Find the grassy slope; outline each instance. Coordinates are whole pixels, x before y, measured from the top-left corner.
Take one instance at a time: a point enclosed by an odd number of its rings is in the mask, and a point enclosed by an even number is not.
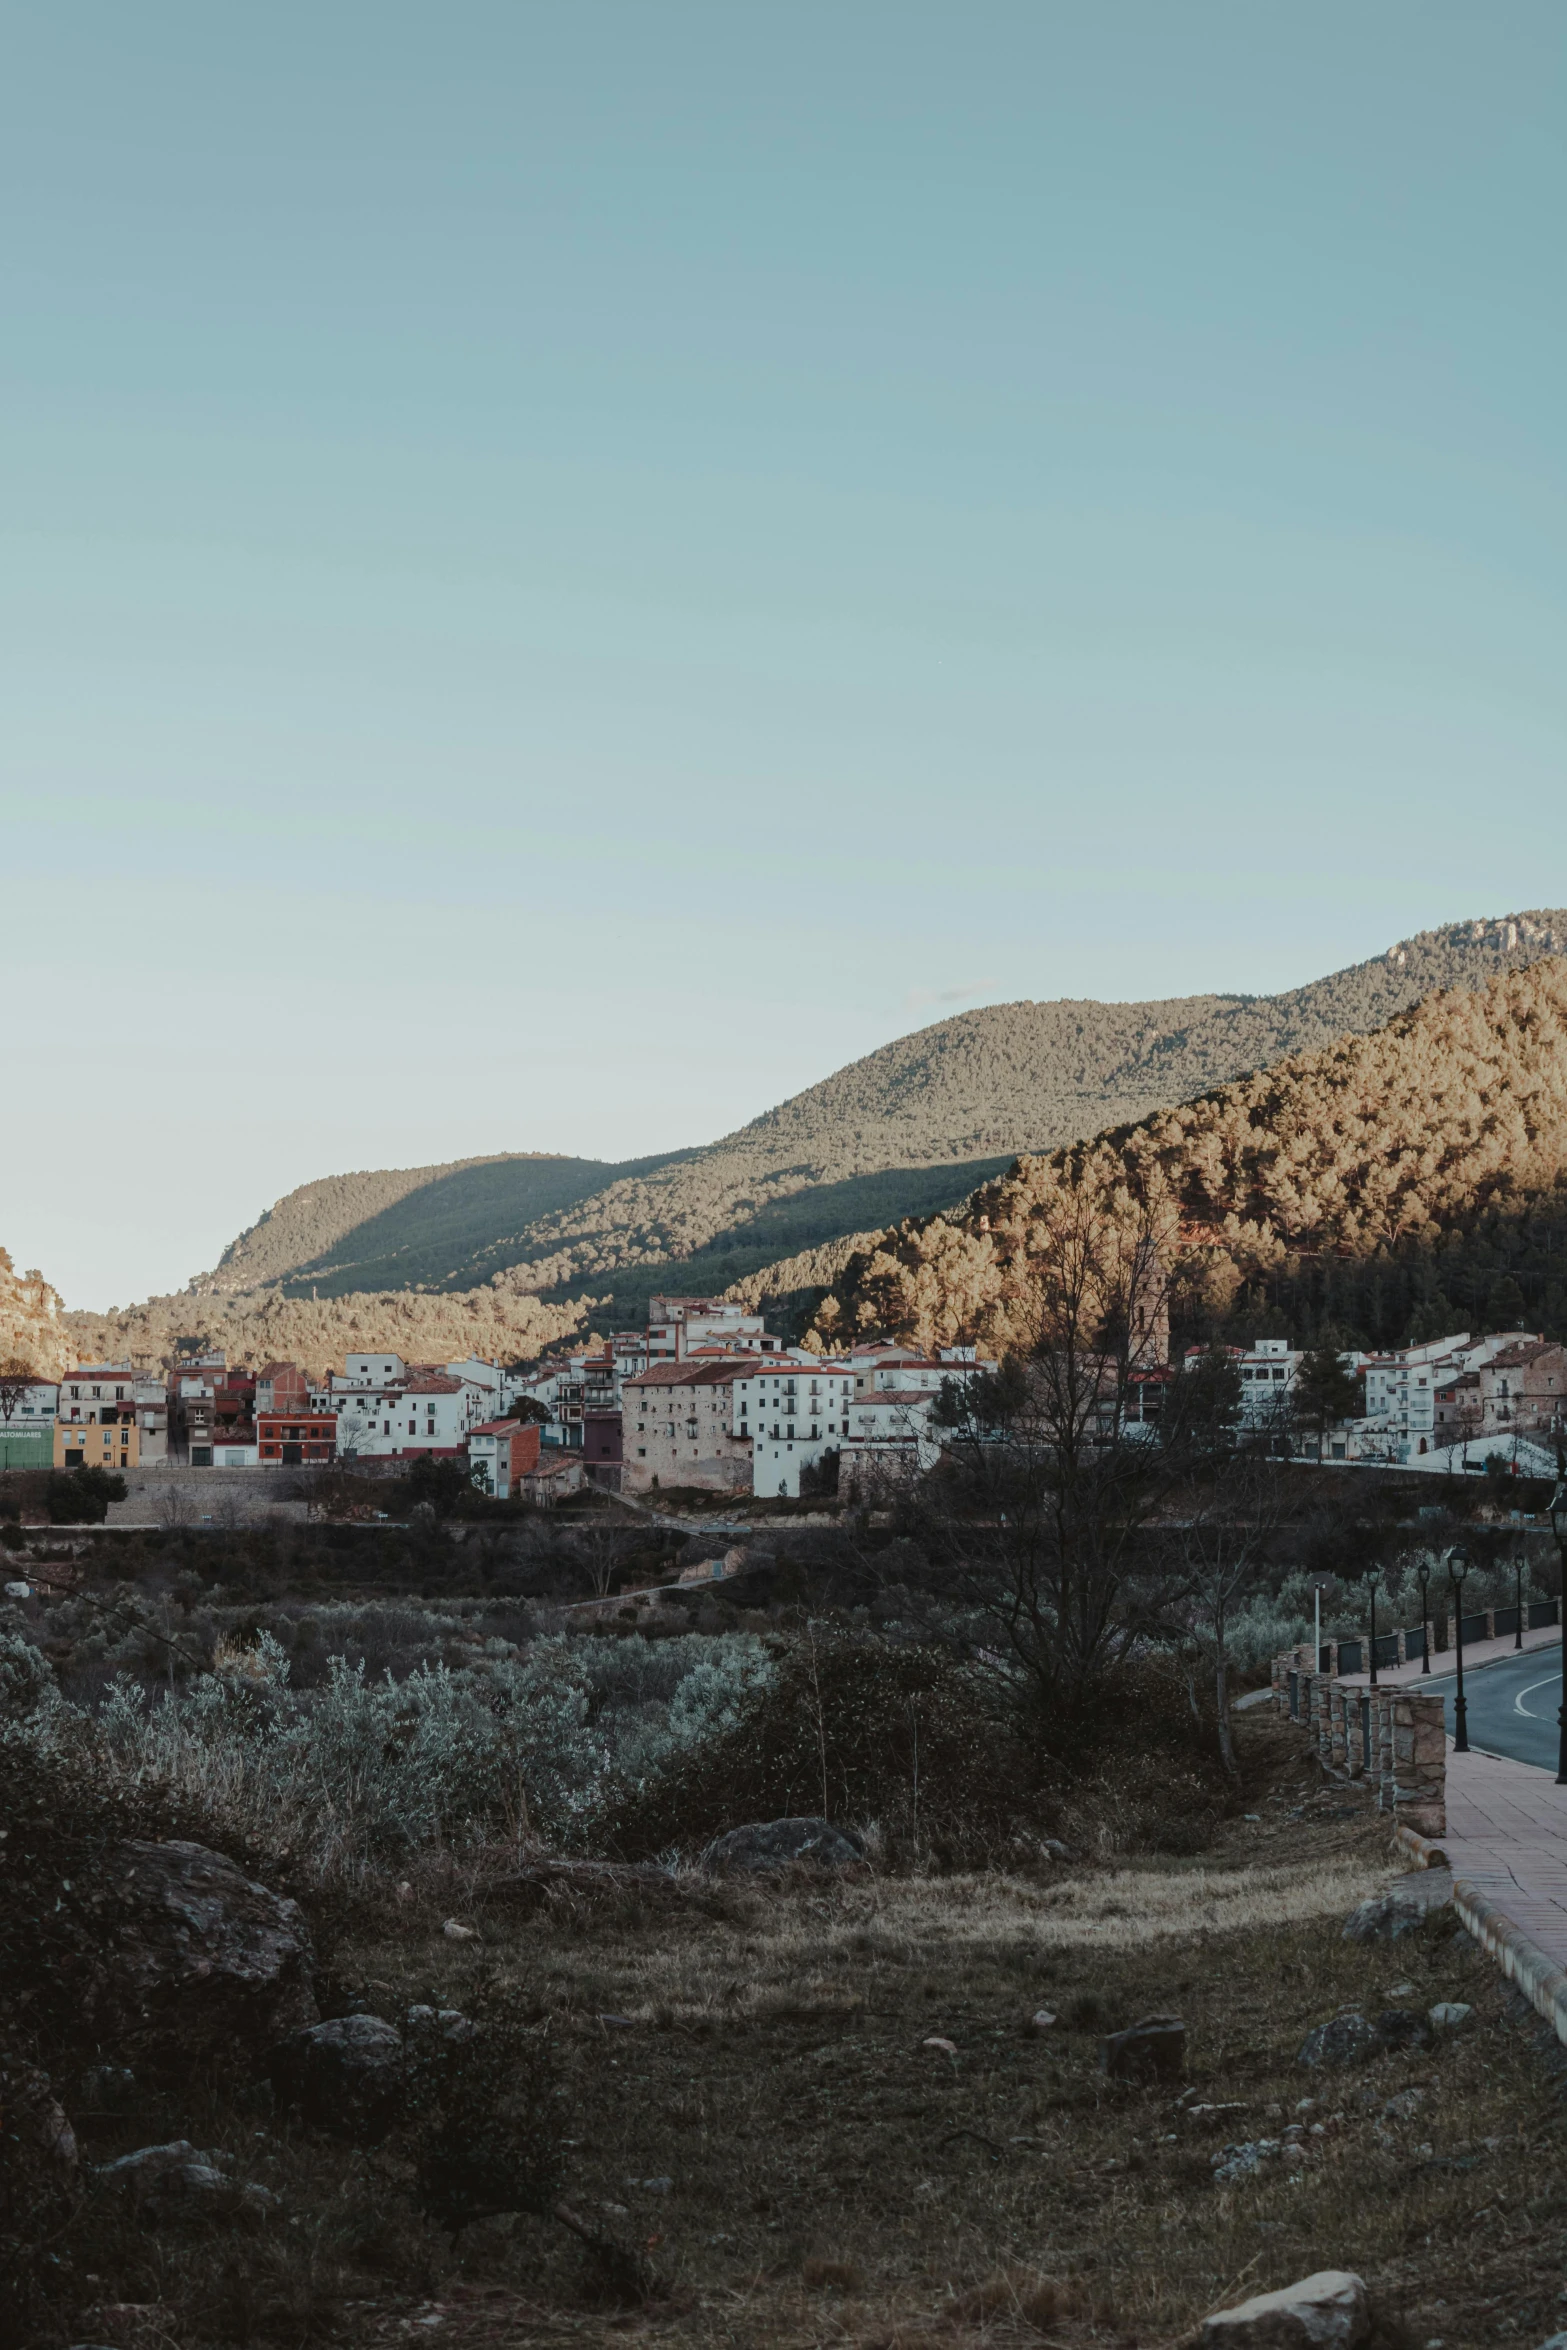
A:
[[[676,2292],[660,2336],[703,2350],[835,2341],[938,2350],[1053,2342],[1068,2350],[1169,2342],[1203,2312],[1326,2266],[1351,2266],[1409,2330],[1377,2340],[1487,2350],[1504,2336],[1535,2342],[1555,2326],[1567,2171],[1559,2128],[1559,2063],[1487,1962],[1455,1944],[1451,1917],[1397,1947],[1344,1943],[1341,1915],[1389,1875],[1385,1825],[1338,1789],[1314,1807],[1305,1759],[1286,1731],[1244,1721],[1247,1810],[1195,1861],[745,1892],[691,1889],[674,1901],[566,1894],[529,1909],[499,1878],[475,1907],[448,1875],[352,1925],[333,1962],[337,1981],[388,2015],[417,1998],[473,2009],[489,1985],[511,1990],[551,2033],[569,2103],[567,2189],[576,2207],[649,2256]],[[285,2198],[283,2217],[248,2231],[143,2233],[93,2259],[106,2299],[162,2304],[206,2340],[397,2342],[422,2320],[454,2350],[530,2341],[618,2342],[648,2322],[606,2305],[564,2231],[533,2219],[473,2226],[454,2248],[410,2211],[402,2166],[222,2105],[179,2121]],[[1440,2049],[1324,2077],[1295,2063],[1303,2034],[1343,2005],[1424,2007],[1441,1998],[1472,2004],[1475,2023]],[[1108,2085],[1097,2060],[1102,2031],[1174,2007],[1188,2023],[1188,2082],[1217,2113],[1178,2113],[1170,2088]],[[1278,2135],[1307,2095],[1324,2127],[1294,2185],[1281,2162],[1232,2189],[1214,2186],[1210,2157],[1228,2141]],[[131,2125],[86,2124],[93,2159],[121,2151]],[[479,1941],[454,1944],[441,1930],[455,1905],[479,1927]],[[1035,2329],[1049,2303],[1041,2279],[1063,2284],[1061,2317]],[[1401,2117],[1386,2102],[1411,2087],[1423,2093]],[[1061,2018],[1048,2033],[1029,2029],[1041,2005]]]

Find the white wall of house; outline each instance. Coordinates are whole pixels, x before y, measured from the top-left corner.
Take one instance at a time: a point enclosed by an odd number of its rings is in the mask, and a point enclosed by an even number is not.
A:
[[[341,1384],[349,1388],[365,1388],[375,1385],[391,1385],[404,1379],[407,1366],[399,1355],[388,1353],[353,1353],[346,1355]]]
[[[374,1457],[461,1449],[470,1425],[468,1393],[454,1382],[451,1392],[422,1392],[398,1386],[351,1388],[334,1384],[327,1407],[338,1412],[338,1459],[351,1454]]]
[[[853,1370],[815,1357],[780,1364],[735,1378],[732,1427],[736,1437],[751,1439],[752,1491],[758,1496],[799,1496],[801,1472],[846,1441],[854,1387]]]

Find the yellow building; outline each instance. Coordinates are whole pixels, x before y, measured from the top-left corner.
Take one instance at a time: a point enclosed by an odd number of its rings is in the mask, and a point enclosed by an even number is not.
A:
[[[54,1468],[98,1467],[117,1470],[140,1467],[139,1433],[133,1408],[127,1407],[123,1416],[112,1416],[115,1407],[94,1407],[106,1411],[105,1418],[71,1421],[57,1419],[54,1426]]]

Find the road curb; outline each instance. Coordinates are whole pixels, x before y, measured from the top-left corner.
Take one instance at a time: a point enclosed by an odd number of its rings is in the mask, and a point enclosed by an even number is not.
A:
[[[1425,1869],[1448,1867],[1449,1857],[1442,1842],[1427,1838],[1406,1824],[1399,1822],[1394,1825],[1394,1844],[1412,1857],[1417,1867]]]
[[[1567,2046],[1567,1970],[1548,1956],[1481,1891],[1465,1880],[1454,1880],[1453,1904],[1464,1925],[1554,2030],[1559,2040]]]

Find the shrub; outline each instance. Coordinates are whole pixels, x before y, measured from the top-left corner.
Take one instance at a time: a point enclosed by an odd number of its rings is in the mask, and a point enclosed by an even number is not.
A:
[[[811,1629],[801,1638],[776,1645],[771,1673],[715,1699],[704,1735],[668,1750],[640,1788],[624,1790],[605,1826],[610,1840],[629,1858],[678,1848],[689,1855],[726,1829],[748,1821],[812,1813],[851,1823],[878,1823],[892,1844],[918,1847],[934,1841],[977,1853],[1011,1839],[1042,1793],[1041,1760],[1021,1739],[1015,1717],[981,1675],[943,1649]],[[692,1712],[711,1701],[699,1685],[692,1691]]]
[[[408,2061],[406,2101],[412,2119],[417,2198],[424,2212],[455,2239],[462,2228],[481,2219],[512,2213],[546,2214],[561,2189],[564,2161],[561,2093],[549,2045],[541,2033],[502,2013],[483,2018],[472,2035],[452,2039],[433,2029],[415,2038]]]
[[[105,1521],[109,1504],[125,1499],[128,1491],[124,1476],[95,1466],[84,1466],[77,1469],[50,1472],[44,1491],[44,1505],[52,1524],[101,1523]]]

